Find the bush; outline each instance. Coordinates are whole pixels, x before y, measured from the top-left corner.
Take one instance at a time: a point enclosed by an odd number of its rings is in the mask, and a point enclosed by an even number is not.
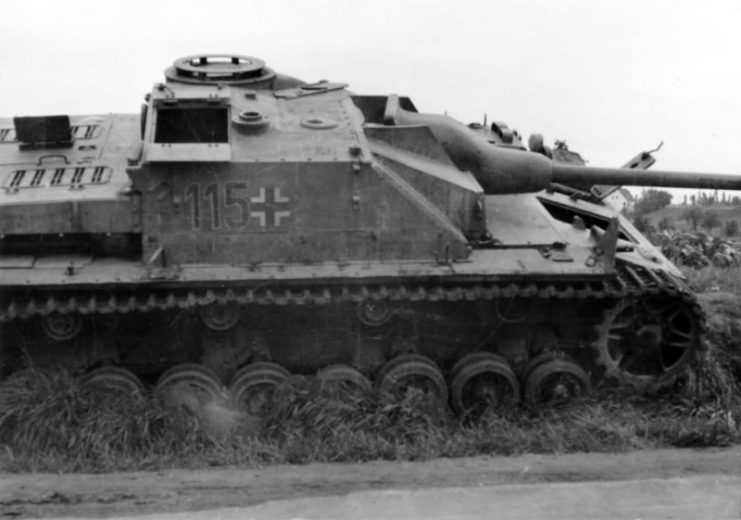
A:
[[[653,233],[655,230],[651,224],[648,218],[642,215],[638,215],[633,218],[633,223],[637,230],[644,234]]]
[[[678,265],[696,268],[701,268],[711,265],[718,267],[729,267],[738,265],[741,260],[741,252],[729,242],[718,238],[714,238],[702,233],[671,232],[664,231],[654,236],[654,240],[660,247],[663,254],[670,260]]]
[[[682,219],[686,220],[691,226],[693,231],[697,233],[698,226],[702,220],[704,212],[699,208],[693,205],[693,206],[684,211],[682,215]]]
[[[739,230],[739,224],[737,220],[734,219],[726,221],[724,228],[724,234],[729,237],[736,236]]]
[[[671,220],[667,217],[665,216],[658,222],[657,226],[660,231],[670,230],[674,230],[674,225]]]
[[[721,221],[717,214],[711,211],[706,211],[703,215],[701,224],[703,228],[710,230],[721,225]]]

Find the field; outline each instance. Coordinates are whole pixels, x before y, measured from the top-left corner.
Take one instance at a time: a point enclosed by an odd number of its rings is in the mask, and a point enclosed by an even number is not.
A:
[[[700,292],[710,320],[707,344],[690,371],[671,389],[639,392],[605,386],[593,389],[592,396],[562,408],[543,410],[514,409],[485,415],[476,421],[456,417],[413,393],[401,399],[376,393],[347,393],[331,387],[320,387],[311,379],[295,377],[282,390],[281,406],[262,424],[250,423],[234,412],[214,404],[194,415],[182,410],[167,409],[157,402],[102,393],[90,394],[65,372],[32,372],[7,380],[0,389],[0,469],[10,471],[90,472],[226,465],[253,467],[265,464],[379,460],[422,460],[437,457],[458,457],[489,454],[611,452],[650,448],[722,446],[741,443],[741,352],[737,339],[741,331],[741,268],[687,271],[691,282]]]

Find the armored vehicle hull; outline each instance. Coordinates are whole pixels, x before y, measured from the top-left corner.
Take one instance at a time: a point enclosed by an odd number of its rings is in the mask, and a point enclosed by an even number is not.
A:
[[[0,282],[1,364],[3,378],[27,367],[67,367],[92,385],[139,395],[153,390],[178,404],[187,399],[228,399],[233,407],[258,416],[269,412],[274,389],[292,373],[308,374],[353,387],[403,391],[415,386],[460,411],[524,400],[535,407],[584,395],[593,383],[608,379],[630,384],[659,384],[670,380],[690,364],[703,336],[703,318],[679,271],[589,185],[604,184],[666,185],[739,188],[739,177],[643,171],[654,159],[641,154],[623,168],[590,168],[563,147],[552,151],[532,137],[530,152],[505,124],[463,125],[446,117],[420,114],[407,97],[354,95],[341,83],[307,83],[274,72],[257,59],[241,56],[198,56],[178,59],[149,95],[140,115],[18,117],[0,121]]]

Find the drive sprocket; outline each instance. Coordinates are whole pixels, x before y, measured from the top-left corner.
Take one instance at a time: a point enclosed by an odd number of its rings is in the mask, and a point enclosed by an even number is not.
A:
[[[607,378],[639,386],[658,384],[669,380],[683,369],[691,360],[701,345],[702,315],[691,303],[677,296],[658,295],[627,298],[604,311],[602,322],[596,326],[597,338],[592,344],[596,354],[596,363],[602,367]]]

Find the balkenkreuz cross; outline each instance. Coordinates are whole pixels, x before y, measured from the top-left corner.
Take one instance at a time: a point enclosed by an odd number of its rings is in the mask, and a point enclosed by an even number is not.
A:
[[[282,219],[289,217],[291,212],[287,210],[290,198],[282,195],[279,188],[268,188],[260,187],[258,196],[250,198],[251,205],[250,210],[250,216],[259,219],[260,227],[277,227],[281,225]]]

